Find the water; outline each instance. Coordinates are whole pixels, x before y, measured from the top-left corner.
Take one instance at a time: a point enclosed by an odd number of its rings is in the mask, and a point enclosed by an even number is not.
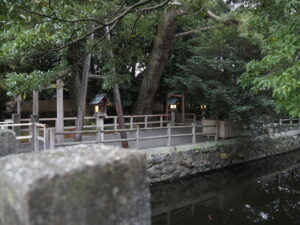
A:
[[[196,177],[174,183],[156,185],[151,188],[152,197],[152,225],[241,225],[264,224],[281,225],[300,225],[300,151],[284,155],[276,156],[266,159],[206,174]]]

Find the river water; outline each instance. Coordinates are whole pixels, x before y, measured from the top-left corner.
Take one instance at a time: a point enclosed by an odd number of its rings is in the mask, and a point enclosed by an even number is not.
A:
[[[205,174],[177,182],[165,184],[155,185],[151,188],[152,199],[151,203],[152,211],[152,225],[241,225],[264,224],[281,225],[300,225],[300,150],[295,152],[283,155],[275,156],[265,159]]]

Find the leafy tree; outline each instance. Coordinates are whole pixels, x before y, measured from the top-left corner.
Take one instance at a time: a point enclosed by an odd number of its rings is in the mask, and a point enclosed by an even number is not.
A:
[[[165,89],[170,91],[167,87],[184,92],[187,97],[189,105],[189,110],[193,112],[200,112],[199,108],[200,104],[207,104],[206,116],[210,118],[221,119],[229,119],[236,122],[243,123],[247,123],[257,119],[263,114],[271,114],[272,110],[272,102],[267,99],[268,95],[259,96],[251,93],[249,89],[243,89],[237,85],[237,78],[244,72],[244,68],[247,62],[254,58],[260,59],[260,52],[258,46],[252,44],[250,40],[239,36],[239,32],[235,29],[227,28],[216,30],[211,30],[200,36],[196,36],[190,39],[180,39],[175,42],[173,56],[170,60],[166,69],[167,75],[162,85]]]
[[[297,0],[266,0],[264,1],[256,1],[252,4],[242,5],[241,9],[236,9],[243,12],[245,23],[243,29],[244,33],[255,41],[259,43],[262,50],[263,57],[261,59],[253,60],[247,64],[246,71],[239,81],[245,86],[250,85],[257,92],[268,89],[272,90],[273,96],[276,102],[276,109],[279,111],[288,112],[290,116],[300,116],[300,82],[299,78],[300,70],[300,38],[299,33],[300,19],[299,15],[300,7],[300,2]],[[247,13],[244,12],[246,8]]]

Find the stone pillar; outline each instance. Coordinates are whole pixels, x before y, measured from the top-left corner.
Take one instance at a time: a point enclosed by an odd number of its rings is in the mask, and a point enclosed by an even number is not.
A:
[[[14,155],[0,159],[0,169],[1,173],[0,180],[0,225],[80,225],[150,225],[150,196],[146,165],[146,154],[138,151],[121,149],[117,147],[98,145],[81,145],[56,150]]]
[[[0,157],[5,156],[11,154],[17,153],[18,151],[19,145],[18,147],[18,142],[17,140],[14,132],[10,130],[0,130]]]

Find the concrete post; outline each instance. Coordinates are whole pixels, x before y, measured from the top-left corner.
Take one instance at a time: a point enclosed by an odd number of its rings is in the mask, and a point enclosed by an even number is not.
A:
[[[55,149],[55,130],[56,129],[52,128],[48,131],[50,131],[50,149]]]
[[[137,126],[136,135],[136,144],[135,148],[138,149],[139,149],[140,145],[140,132],[139,125]]]
[[[96,115],[96,127],[99,131],[98,132],[99,136],[99,140],[97,140],[101,143],[104,139],[104,116],[102,116]]]
[[[37,138],[38,134],[38,128],[37,130],[35,124],[39,122],[39,115],[31,115],[31,121],[32,125],[30,131],[31,131],[30,135],[32,136],[31,143],[31,147],[33,151],[37,151],[39,147],[39,142]]]
[[[171,145],[171,125],[169,122],[167,132],[168,139],[167,137],[167,147],[170,147]]]
[[[195,144],[196,144],[196,124],[194,123],[192,123],[192,136],[193,134],[192,139],[192,143]]]

